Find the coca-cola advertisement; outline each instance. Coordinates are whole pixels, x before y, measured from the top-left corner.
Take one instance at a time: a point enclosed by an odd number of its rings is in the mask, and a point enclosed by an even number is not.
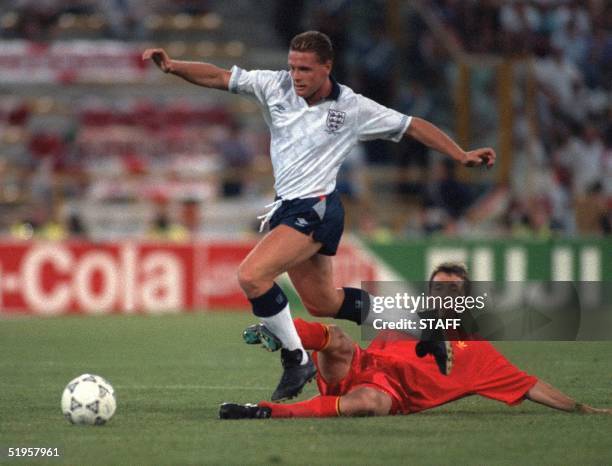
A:
[[[241,290],[236,277],[238,266],[254,245],[249,241],[198,242],[181,244],[125,241],[98,243],[69,241],[65,242],[16,242],[0,242],[0,315],[33,314],[51,316],[66,314],[149,314],[187,312],[198,310],[249,310],[248,302]],[[376,279],[376,268],[353,244],[342,247],[335,260],[337,284],[344,284]]]

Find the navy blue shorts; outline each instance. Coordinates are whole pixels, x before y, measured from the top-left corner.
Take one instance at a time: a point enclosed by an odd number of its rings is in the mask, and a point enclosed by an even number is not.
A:
[[[321,242],[322,246],[318,253],[331,256],[335,255],[344,229],[344,210],[338,191],[334,191],[325,196],[311,198],[288,200],[284,200],[271,218],[269,224],[271,230],[281,224],[286,225],[306,235],[311,235],[316,242]]]

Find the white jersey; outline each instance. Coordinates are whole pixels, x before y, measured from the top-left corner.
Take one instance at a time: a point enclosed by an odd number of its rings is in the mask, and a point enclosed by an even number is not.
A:
[[[289,71],[264,71],[260,70],[246,71],[234,65],[229,83],[230,92],[254,97],[262,109],[263,115],[271,134],[270,152],[277,196],[284,199],[308,198],[331,193],[335,189],[337,173],[343,161],[358,141],[385,139],[399,142],[410,123],[412,118],[377,103],[332,80],[333,88],[330,97],[312,106],[296,94]]]

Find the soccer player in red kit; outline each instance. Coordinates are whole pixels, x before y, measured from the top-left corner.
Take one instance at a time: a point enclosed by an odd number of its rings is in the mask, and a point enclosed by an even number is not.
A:
[[[314,351],[314,360],[318,369],[317,382],[320,395],[306,401],[288,404],[282,404],[263,401],[256,405],[228,403],[221,404],[219,416],[223,419],[355,416],[409,414],[432,408],[471,395],[479,395],[512,405],[516,405],[526,399],[557,409],[569,412],[612,414],[612,410],[595,408],[577,402],[550,385],[512,365],[492,344],[486,341],[453,341],[454,364],[452,373],[446,376],[441,374],[433,357],[419,357],[418,342],[400,332],[386,332],[378,337],[364,350],[337,326],[294,319],[295,326],[305,347]],[[434,271],[431,280],[432,288],[439,282],[459,282],[468,279],[464,268],[456,264],[443,264]]]

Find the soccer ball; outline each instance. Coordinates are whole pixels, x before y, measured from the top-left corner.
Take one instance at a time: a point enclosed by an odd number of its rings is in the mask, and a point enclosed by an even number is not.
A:
[[[73,424],[88,425],[101,425],[106,423],[113,416],[116,409],[116,399],[114,390],[110,383],[98,375],[84,374],[70,381],[63,392],[61,400],[61,408],[65,418]]]

